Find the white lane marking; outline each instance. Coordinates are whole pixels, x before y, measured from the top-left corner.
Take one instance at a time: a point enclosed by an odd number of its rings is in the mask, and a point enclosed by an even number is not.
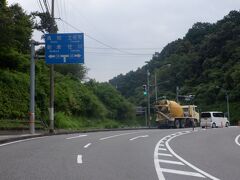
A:
[[[193,169],[206,176],[213,180],[219,180],[219,179],[211,175],[206,172],[203,171],[190,163],[185,160],[174,152],[171,148],[169,144],[169,140],[170,141],[174,138],[178,136],[175,136],[171,138],[167,141],[166,142],[166,146],[168,150],[169,150],[172,155],[173,155],[185,164]]]
[[[159,146],[164,147],[166,145],[162,144],[159,144]],[[162,143],[162,142],[161,141],[161,143]]]
[[[135,140],[139,138],[142,138],[149,137],[149,135],[142,135],[144,136],[139,136],[129,139],[131,141]]]
[[[89,143],[85,145],[84,148],[88,148],[91,144],[92,143]]]
[[[198,177],[205,178],[202,174],[193,172],[184,171],[169,169],[161,168],[160,170],[163,172],[171,173],[176,174],[182,175],[193,176]]]
[[[235,143],[239,146],[240,146],[240,142],[239,144],[238,140],[240,137],[240,135],[239,135],[235,138]]]
[[[37,139],[41,139],[46,137],[48,136],[43,136],[45,137],[38,137],[32,138],[21,140],[19,140],[7,143],[1,144],[0,143],[0,147],[13,144],[20,143],[20,142],[24,142]]]
[[[119,134],[111,136],[105,137],[98,140],[104,140],[116,137],[127,135],[139,133],[137,132],[133,132],[131,133],[127,133]]]
[[[31,134],[30,134],[24,134],[19,136],[22,136],[20,137],[31,136]],[[41,135],[39,134],[34,134],[37,135]]]
[[[181,162],[177,161],[172,161],[159,159],[159,162],[164,163],[172,164],[179,165],[185,165]]]
[[[167,149],[163,148],[159,148],[159,150],[163,151],[167,151]]]
[[[155,147],[154,154],[154,163],[156,172],[159,180],[165,180],[165,176],[164,178],[163,173],[161,170],[160,163],[159,164],[158,154],[159,146],[161,146],[162,141],[160,140]]]
[[[86,137],[88,135],[77,135],[79,136],[75,136],[66,138],[68,140],[77,138]]]
[[[82,164],[83,163],[82,156],[83,155],[78,155],[77,158],[77,162],[78,164]]]
[[[158,153],[158,155],[163,156],[172,157],[172,154],[160,153]]]

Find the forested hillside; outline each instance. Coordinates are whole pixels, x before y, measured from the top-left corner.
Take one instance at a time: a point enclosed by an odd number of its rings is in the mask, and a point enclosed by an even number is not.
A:
[[[143,95],[142,85],[147,83],[147,68],[150,72],[150,84],[154,86],[154,77],[156,73],[158,88],[158,97],[165,96],[169,99],[175,99],[176,95],[176,87],[179,86],[179,93],[184,95],[195,94],[194,103],[200,107],[200,110],[220,110],[226,112],[226,94],[229,94],[231,122],[233,123],[240,120],[240,11],[231,11],[228,15],[214,24],[197,22],[188,31],[183,39],[179,39],[168,44],[160,53],[156,52],[149,63],[136,71],[132,71],[124,75],[120,75],[110,80],[111,84],[118,87],[118,90],[127,98],[137,105],[141,105],[146,106],[146,99]],[[151,86],[150,90],[151,98],[151,105],[154,101],[154,87]]]
[[[93,80],[84,83],[84,78],[87,72],[86,68],[82,65],[59,65],[55,67],[55,108],[56,128],[71,128],[94,127],[105,127],[109,128],[114,127],[129,125],[134,122],[135,111],[133,105],[130,103],[117,91],[109,83],[99,83]],[[27,14],[18,4],[7,6],[6,0],[0,0],[0,98],[0,120],[28,120],[29,104],[30,64],[30,41],[32,34],[34,28],[41,28],[35,24],[34,16]],[[48,123],[49,91],[49,68],[45,63],[44,59],[38,59],[36,63],[36,119],[41,119]],[[37,51],[40,54],[44,52],[44,48]]]

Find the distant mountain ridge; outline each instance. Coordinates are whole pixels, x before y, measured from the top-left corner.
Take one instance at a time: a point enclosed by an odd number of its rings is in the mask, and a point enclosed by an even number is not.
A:
[[[170,99],[174,99],[176,96],[176,88],[178,85],[181,94],[194,94],[195,96],[194,103],[198,104],[202,110],[218,109],[219,110],[226,111],[225,97],[226,93],[229,95],[233,122],[236,121],[240,114],[239,102],[240,98],[240,11],[232,11],[222,19],[213,24],[209,23],[196,23],[188,31],[183,39],[179,39],[168,44],[164,48],[160,53],[155,53],[147,65],[137,69],[136,71],[131,71],[125,75],[119,75],[109,81],[112,85],[117,86],[117,89],[127,98],[137,105],[146,105],[146,97],[144,99],[142,85],[147,83],[147,68],[150,72],[150,84],[154,85],[154,79],[156,74],[158,86],[158,97],[165,96]],[[154,101],[154,89],[151,85],[150,90],[152,104]]]

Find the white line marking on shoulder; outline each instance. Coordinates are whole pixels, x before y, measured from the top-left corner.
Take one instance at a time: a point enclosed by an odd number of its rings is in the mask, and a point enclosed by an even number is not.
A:
[[[133,132],[131,133],[127,133],[119,134],[111,136],[105,137],[98,140],[104,140],[116,137],[127,135],[138,133],[139,132]]]
[[[139,136],[129,139],[131,141],[141,138],[149,137],[149,135],[142,135],[144,136]]]
[[[75,136],[66,138],[68,140],[77,138],[86,137],[88,135],[77,135],[79,136]]]
[[[185,160],[181,157],[175,153],[169,145],[169,141],[170,141],[174,138],[176,137],[173,137],[171,138],[167,141],[166,142],[166,146],[167,148],[171,153],[173,155],[185,164],[193,169],[206,176],[213,180],[219,180],[219,179],[203,171],[190,163]]]
[[[235,138],[235,142],[239,147],[240,145],[240,144],[238,140],[240,137],[240,135],[239,135]]]
[[[205,178],[202,174],[193,172],[184,171],[169,169],[161,168],[160,170],[163,172],[171,173],[176,174],[182,175],[193,176],[198,177]]]
[[[172,157],[172,154],[162,153],[158,153],[158,155],[163,156]]]
[[[181,162],[177,161],[172,161],[159,159],[159,162],[164,163],[172,164],[181,165],[185,165]]]
[[[7,143],[1,144],[0,143],[0,147],[9,145],[18,143],[23,142],[29,141],[32,140],[45,138],[48,136],[44,136],[42,137],[38,137],[32,138],[21,140],[19,140]]]
[[[85,145],[84,148],[88,148],[91,144],[92,143],[89,143]]]
[[[78,155],[77,158],[77,162],[78,164],[82,164],[83,163],[82,156],[83,155]]]

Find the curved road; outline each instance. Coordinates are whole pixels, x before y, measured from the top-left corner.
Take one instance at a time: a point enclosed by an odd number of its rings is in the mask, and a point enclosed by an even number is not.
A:
[[[240,152],[240,148],[235,141],[236,137],[240,134],[240,128],[209,129],[205,130],[199,129],[193,133],[191,129],[159,130],[160,129],[150,130],[118,131],[64,135],[62,135],[38,138],[0,145],[0,178],[6,180],[29,180],[34,179],[45,180],[49,179],[66,180],[76,179],[87,180],[155,180],[164,179],[169,180],[216,179],[239,180]]]

